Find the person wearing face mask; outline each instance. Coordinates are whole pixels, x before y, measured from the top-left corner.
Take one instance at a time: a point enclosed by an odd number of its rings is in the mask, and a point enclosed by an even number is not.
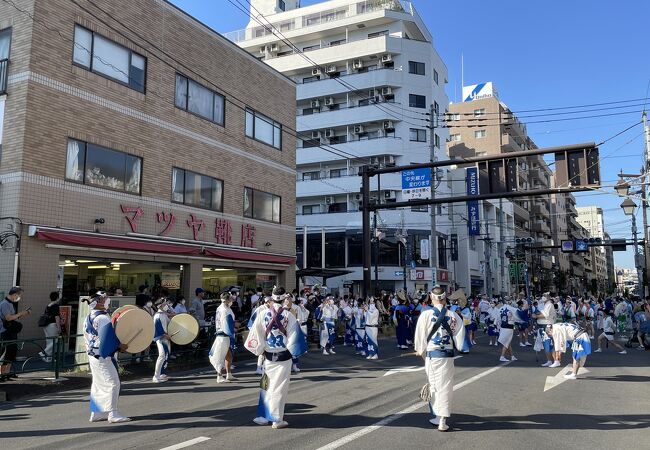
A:
[[[92,379],[90,395],[90,422],[95,422],[106,420],[111,423],[129,422],[131,419],[122,415],[118,410],[118,403],[120,388],[120,383],[115,354],[119,351],[127,351],[127,345],[120,343],[115,334],[108,311],[110,304],[110,299],[105,292],[99,291],[87,301],[90,307],[90,312],[86,318],[84,328],[84,337]]]
[[[231,308],[233,301],[231,294],[226,292],[221,294],[221,303],[216,312],[215,319],[216,338],[209,353],[209,358],[210,362],[217,372],[217,383],[229,382],[235,380],[231,372],[232,358],[232,351],[235,341],[235,316]],[[225,367],[226,372],[226,376],[221,375]]]
[[[153,318],[154,326],[154,338],[158,351],[158,357],[155,366],[155,372],[151,382],[160,383],[168,381],[169,377],[165,374],[167,367],[168,360],[171,352],[171,343],[169,335],[167,333],[167,328],[170,321],[169,313],[174,313],[165,298],[161,298],[156,302],[157,310]]]
[[[54,345],[54,337],[61,335],[61,322],[59,304],[60,297],[58,291],[54,291],[49,294],[50,302],[46,308],[42,319],[48,318],[44,323],[43,329],[46,340],[46,346],[43,352],[39,353],[44,362],[49,363],[52,361],[52,353]],[[40,322],[38,326],[42,326]]]
[[[550,297],[550,293],[546,292],[541,298],[536,312],[532,316],[537,322],[537,333],[536,342],[533,349],[538,352],[542,347],[546,353],[547,361],[541,367],[559,367],[560,365],[559,361],[554,361],[553,350],[553,339],[545,332],[547,325],[555,324],[557,313],[552,297]]]
[[[379,312],[375,304],[375,299],[372,297],[368,297],[368,308],[364,315],[365,315],[366,347],[368,355],[365,359],[374,360],[378,359],[378,338],[379,316]]]
[[[32,313],[30,307],[23,311],[18,312],[18,304],[24,290],[17,286],[11,288],[8,294],[0,304],[0,354],[3,354],[0,358],[2,362],[0,366],[0,379],[16,378],[15,372],[10,374],[12,366],[16,359],[17,349],[17,343],[12,343],[2,344],[2,342],[7,341],[17,340],[18,334],[22,329],[22,324],[19,319]]]
[[[186,307],[186,302],[185,298],[181,295],[179,295],[175,300],[172,306],[173,311],[175,314],[188,313],[188,311]]]
[[[321,318],[322,322],[321,324],[320,343],[323,350],[323,355],[335,354],[334,346],[336,335],[335,321],[338,313],[338,308],[334,303],[334,296],[327,296],[321,306]]]

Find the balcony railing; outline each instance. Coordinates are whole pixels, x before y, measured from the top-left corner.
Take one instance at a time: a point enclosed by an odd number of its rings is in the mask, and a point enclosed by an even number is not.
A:
[[[366,0],[347,6],[330,10],[310,14],[285,21],[279,20],[274,20],[273,15],[266,16],[264,22],[269,21],[271,25],[260,26],[252,28],[247,28],[227,33],[223,36],[236,43],[271,35],[278,33],[274,28],[281,31],[282,33],[293,30],[297,28],[307,28],[317,26],[326,23],[331,23],[345,19],[354,15],[358,16],[375,12],[379,10],[387,10],[407,13],[411,15],[415,15],[414,10],[410,1],[402,0]]]
[[[9,60],[7,59],[4,59],[0,60],[0,95],[1,95],[6,93],[8,68]]]

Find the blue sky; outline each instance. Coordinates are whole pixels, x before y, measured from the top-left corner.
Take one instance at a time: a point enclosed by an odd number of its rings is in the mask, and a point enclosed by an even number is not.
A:
[[[650,2],[646,0],[555,0],[533,1],[511,0],[413,0],[414,5],[427,24],[434,38],[434,45],[449,68],[448,96],[453,102],[460,97],[461,71],[461,54],[464,58],[464,79],[466,85],[493,80],[501,99],[514,111],[593,104],[645,98],[650,81],[650,59],[648,55],[648,18],[650,14]],[[577,114],[521,118],[525,122],[593,115],[608,115],[578,120],[564,120],[547,123],[529,123],[528,132],[539,147],[543,147],[594,141],[598,144],[640,120],[642,101],[588,108],[601,110]],[[642,126],[638,126],[601,146],[601,178],[605,186],[613,185],[620,170],[637,174],[643,162],[643,145]],[[224,33],[245,27],[249,19],[227,0],[171,0],[176,5],[218,31]],[[605,212],[605,226],[612,237],[631,238],[631,222],[619,208],[622,199],[602,191],[614,192],[610,186],[594,193],[578,194],[578,206],[599,205]],[[633,267],[633,253],[631,248],[626,252],[615,253],[616,266]],[[637,214],[640,236],[642,231],[641,212]],[[320,0],[302,0],[304,7]],[[538,111],[519,116],[540,115]]]

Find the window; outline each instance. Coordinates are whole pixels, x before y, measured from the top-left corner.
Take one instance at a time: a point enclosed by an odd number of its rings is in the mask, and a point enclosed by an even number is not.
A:
[[[302,214],[305,215],[317,214],[320,213],[320,205],[305,205],[303,206],[302,207]]]
[[[368,35],[368,39],[377,38],[377,37],[386,36],[389,34],[388,30],[382,30],[382,31],[370,33]]]
[[[434,144],[436,148],[440,148],[440,139],[439,135],[435,134],[434,137]]]
[[[284,0],[278,0],[278,7],[281,11],[285,11],[286,9],[286,5]]]
[[[304,52],[316,50],[321,48],[320,44],[315,44],[317,45],[308,46],[303,48],[302,51]]]
[[[278,223],[280,223],[281,198],[279,196],[250,188],[244,188],[244,209],[243,213],[244,217]]]
[[[438,262],[438,267],[445,269],[447,268],[447,242],[446,238],[438,236],[437,240]]]
[[[281,150],[282,144],[282,125],[279,123],[249,108],[246,108],[246,122],[245,124],[246,136],[262,142]]]
[[[187,205],[219,211],[223,211],[223,181],[218,179],[177,168],[172,168],[172,201]]]
[[[0,94],[5,94],[7,85],[8,61],[10,51],[11,35],[11,29],[7,29],[0,31]],[[2,120],[1,116],[0,120]]]
[[[67,148],[66,171],[65,176],[67,180],[140,195],[141,189],[142,158],[96,145],[70,139]]]
[[[409,131],[409,140],[413,142],[427,142],[426,131],[427,130],[422,129],[410,128]]]
[[[439,105],[438,103],[434,101],[433,109],[434,111],[435,116],[438,116],[439,114]]]
[[[316,139],[311,139],[313,140],[303,140],[302,143],[302,148],[310,148],[319,147],[321,143],[320,144],[320,140]]]
[[[339,178],[347,175],[347,169],[334,169],[330,170],[330,178]]]
[[[341,39],[333,41],[330,42],[330,46],[336,46],[341,45],[346,43],[346,39]]]
[[[434,81],[436,84],[437,86],[439,83],[439,75],[438,73],[434,68],[433,73],[433,77]]]
[[[328,206],[328,213],[336,213],[347,212],[347,203],[345,202],[340,202],[338,203],[333,203],[329,205]]]
[[[73,63],[126,85],[135,90],[144,93],[146,77],[146,58],[121,45],[78,25],[75,25]]]
[[[412,74],[421,75],[425,75],[425,63],[412,61],[409,61],[409,73]]]
[[[461,140],[461,135],[459,134],[451,134],[449,140],[452,142],[460,142]]]
[[[470,250],[475,251],[476,249],[476,236],[472,235],[468,237],[468,242]]]
[[[320,76],[309,76],[311,77],[306,77],[302,79],[303,84],[305,84],[318,81],[320,80]]]
[[[449,119],[447,120],[456,121],[460,121],[461,119],[461,115],[457,113],[455,114],[450,114],[448,115]]]
[[[302,180],[304,181],[315,180],[319,180],[320,178],[320,171],[312,171],[310,172],[304,172],[302,175]]]
[[[478,109],[474,110],[474,116],[477,117],[481,117],[485,115],[485,108],[481,108],[483,109]]]
[[[175,106],[181,109],[188,111],[210,121],[223,126],[225,113],[224,109],[225,97],[206,88],[192,80],[177,73],[176,78]]]
[[[476,130],[474,133],[474,135],[476,139],[485,138],[486,136],[486,130]]]
[[[410,107],[419,108],[426,108],[426,97],[421,95],[411,94],[409,94],[409,105]]]

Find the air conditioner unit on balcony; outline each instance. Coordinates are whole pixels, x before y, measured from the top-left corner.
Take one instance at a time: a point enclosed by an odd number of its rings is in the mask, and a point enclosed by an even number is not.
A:
[[[329,196],[324,200],[326,200],[326,204],[329,205],[335,203],[335,201],[334,197],[330,196]]]
[[[394,191],[385,191],[384,194],[384,198],[387,199],[395,199],[396,197],[396,192]]]
[[[355,61],[354,59],[352,65],[353,69],[359,69],[363,68],[363,63],[361,59],[356,59]]]
[[[383,87],[381,90],[381,94],[385,96],[388,95],[392,95],[393,92],[391,87]]]
[[[325,133],[326,138],[331,138],[335,136],[335,130],[333,129],[327,129]]]
[[[332,97],[329,97],[325,98],[325,104],[326,106],[330,106],[334,105],[334,98]]]
[[[381,56],[381,61],[382,63],[391,62],[392,60],[392,55],[390,54],[385,54]]]
[[[328,73],[328,74],[337,72],[337,67],[334,65],[328,65],[326,69],[326,73]]]
[[[360,134],[364,132],[364,127],[361,125],[355,125],[353,128],[353,134]]]
[[[259,50],[259,52],[261,55],[265,55],[267,51],[267,46],[261,46]]]
[[[383,124],[383,129],[386,130],[394,130],[394,123],[391,121],[384,121]]]
[[[312,131],[311,134],[312,139],[320,139],[321,135],[321,132],[319,131]]]
[[[322,70],[318,67],[313,69],[312,70],[312,76],[318,76],[322,74]]]
[[[314,108],[319,108],[320,106],[320,100],[316,99],[315,99],[311,101],[311,107]]]

